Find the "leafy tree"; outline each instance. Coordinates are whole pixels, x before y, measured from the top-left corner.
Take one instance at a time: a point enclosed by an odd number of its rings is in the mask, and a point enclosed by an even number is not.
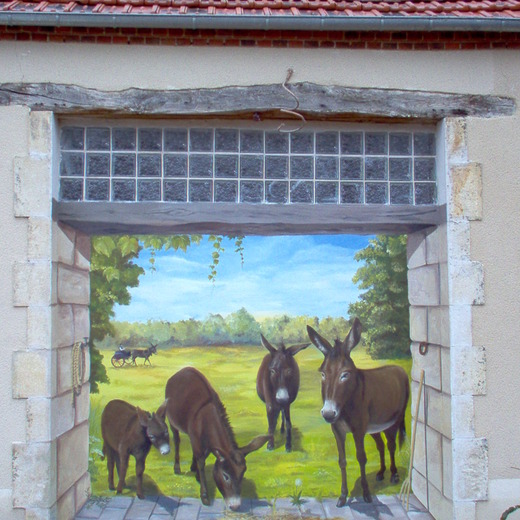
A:
[[[364,266],[358,269],[353,278],[353,282],[358,284],[359,288],[366,291],[360,295],[360,300],[349,305],[349,315],[359,317],[363,325],[365,342],[369,353],[373,358],[405,357],[410,355],[408,286],[407,277],[406,236],[391,236],[379,235],[374,239],[369,241],[369,245],[355,254],[355,260],[364,262]]]
[[[203,344],[210,345],[222,345],[229,344],[231,341],[228,327],[223,317],[219,314],[210,314],[202,323],[200,334]]]
[[[102,362],[103,357],[95,346],[94,342],[102,340],[105,336],[114,331],[109,319],[114,316],[113,307],[115,303],[128,304],[130,300],[130,294],[127,288],[137,286],[139,275],[143,273],[143,269],[131,261],[137,257],[140,250],[140,246],[136,237],[122,236],[101,236],[92,238],[91,244],[90,285],[90,319],[91,323],[90,338],[91,373],[91,393],[99,392],[98,383],[109,382],[108,376]]]
[[[318,328],[319,332],[330,341],[337,339],[343,340],[349,332],[350,328],[350,322],[344,318],[340,317],[335,318],[328,316],[319,321]]]
[[[242,308],[237,311],[227,316],[225,320],[231,337],[233,338],[233,342],[237,344],[258,344],[260,336],[260,326],[253,316],[244,308]]]

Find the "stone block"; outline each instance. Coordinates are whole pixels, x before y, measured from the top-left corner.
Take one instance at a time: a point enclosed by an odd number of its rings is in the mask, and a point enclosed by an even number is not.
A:
[[[31,111],[29,118],[29,150],[31,155],[50,155],[52,152],[52,140],[54,117],[53,112],[43,111]]]
[[[55,520],[58,518],[56,504],[50,508],[44,508],[46,509],[38,508],[26,508],[25,513],[24,520]]]
[[[469,437],[473,438],[475,434],[474,413],[474,401],[472,396],[457,396],[453,395],[451,400],[452,414],[452,438]]]
[[[76,340],[82,340],[86,337],[88,338],[90,334],[90,316],[89,307],[85,305],[83,306],[76,305],[74,308],[74,332]]]
[[[90,403],[90,384],[86,383],[82,386],[80,395],[75,397],[75,424],[79,424],[89,419]]]
[[[411,306],[409,311],[410,321],[410,338],[412,341],[419,342],[426,341],[428,334],[427,308],[423,307]]]
[[[52,321],[53,325],[52,330],[53,334],[52,343],[54,347],[58,348],[72,345],[74,341],[75,326],[74,321],[74,310],[72,305],[62,304],[60,305],[52,305]]]
[[[58,499],[57,506],[57,518],[65,520],[73,520],[76,512],[75,503],[75,495],[74,488],[71,488],[64,494]]]
[[[428,487],[428,494],[429,510],[432,516],[437,519],[453,519],[453,502],[447,499],[436,486],[429,482]]]
[[[451,357],[449,348],[441,348],[441,389],[443,393],[447,394],[451,394]]]
[[[470,305],[452,305],[450,308],[450,346],[455,347],[462,347],[466,346],[471,347],[473,343],[472,340],[472,311]]]
[[[426,263],[430,265],[448,261],[447,260],[447,230],[446,225],[441,225],[426,234]]]
[[[26,415],[27,419],[26,424],[26,438],[28,442],[50,442],[52,438],[51,419],[51,408],[52,398],[34,397],[26,399]]]
[[[484,347],[464,346],[466,347],[455,347],[451,349],[452,377],[452,393],[455,395],[486,395],[486,353]]]
[[[63,434],[57,441],[58,469],[59,478],[58,483],[58,497],[60,497],[81,479],[88,469],[88,423],[86,422]]]
[[[452,438],[451,419],[451,400],[450,396],[443,393],[432,388],[428,387],[426,390],[426,404],[427,414],[426,421],[428,425],[448,438]]]
[[[418,421],[416,431],[416,436],[414,449],[413,462],[415,470],[419,471],[422,475],[426,475],[426,456],[427,450],[425,432],[425,427],[423,422]],[[411,426],[410,439],[413,431],[414,421],[412,418]]]
[[[449,164],[456,164],[465,163],[468,161],[467,150],[467,124],[465,118],[449,118],[445,120],[446,151]]]
[[[439,305],[440,301],[439,289],[439,269],[437,265],[431,265],[408,270],[408,285],[409,301],[412,306],[420,306]]]
[[[91,494],[91,484],[90,475],[87,471],[76,483],[75,488],[75,508],[77,512],[85,505]]]
[[[443,495],[447,497],[449,500],[453,500],[453,475],[452,452],[452,441],[446,437],[442,435],[442,461],[443,465],[442,480],[442,487]]]
[[[453,504],[453,518],[456,520],[475,520],[475,518],[478,518],[476,514],[476,502],[470,501],[458,501]],[[510,518],[510,520],[515,520],[514,518]]]
[[[51,217],[52,183],[52,172],[50,156],[16,157],[14,160],[14,211],[16,217]]]
[[[75,413],[73,406],[72,392],[68,392],[52,399],[52,432],[53,438],[57,438],[70,430],[74,427]]]
[[[50,260],[52,257],[51,234],[51,219],[48,217],[31,217],[28,221],[28,245],[27,254],[29,259],[34,260]]]
[[[70,391],[72,388],[73,380],[72,382],[73,374],[73,348],[72,347],[65,347],[57,350],[57,381],[58,393],[62,393]],[[82,382],[84,383],[88,381],[89,371],[89,358],[88,351],[84,350],[84,359],[80,351],[79,363],[83,366],[83,375]]]
[[[66,303],[88,305],[90,296],[89,275],[89,271],[82,271],[75,269],[71,269],[63,265],[58,265],[57,280],[58,293],[57,294],[59,303]]]
[[[464,304],[473,305],[479,305],[484,304],[484,271],[481,262],[452,262],[450,265],[450,303],[456,305]]]
[[[29,262],[15,262],[13,266],[13,306],[48,305],[51,303],[51,267],[49,262],[45,261],[33,261]]]
[[[470,261],[470,228],[471,224],[470,221],[463,219],[454,219],[447,223],[448,233],[447,253],[449,258],[456,259],[460,261]]]
[[[488,449],[487,440],[482,438],[462,438],[452,440],[453,465],[454,501],[461,500],[486,500],[488,487]]]
[[[50,306],[46,305],[38,306],[32,305],[27,308],[27,343],[29,348],[40,349],[47,349],[51,347],[52,323],[52,310]]]
[[[414,466],[414,468],[412,471],[412,489],[413,493],[418,500],[423,504],[427,504],[428,500],[427,481],[423,474],[417,471]]]
[[[75,263],[75,242],[76,234],[74,230],[68,226],[61,225],[56,222],[53,222],[53,251],[52,260],[72,267]]]
[[[57,478],[56,463],[56,446],[54,442],[32,442],[27,444],[14,443],[12,463],[13,471],[13,506],[29,508],[51,508],[56,501],[56,482]]]
[[[449,288],[450,290],[449,281],[450,281],[449,274],[448,263],[438,263],[439,273],[439,302],[441,306],[448,306],[450,303],[450,297]]]
[[[86,235],[80,232],[78,232],[76,236],[75,263],[78,268],[87,270],[91,269],[90,268],[91,240],[89,235]]]
[[[55,362],[52,355],[52,351],[48,350],[33,350],[29,351],[17,351],[13,352],[13,382],[12,389],[14,398],[43,397],[52,397],[54,386],[52,383],[53,366]]]
[[[428,329],[427,339],[428,343],[447,347],[450,345],[449,340],[450,323],[449,316],[449,307],[438,306],[440,307],[429,307],[427,310],[427,331]]]
[[[481,165],[476,163],[470,163],[463,165],[458,165],[451,168],[448,173],[451,180],[451,188],[449,198],[448,210],[451,218],[464,218],[470,220],[482,220],[482,172]]]
[[[443,481],[443,467],[442,444],[442,435],[436,431],[430,428],[426,428],[427,457],[428,463],[428,473],[427,473],[429,481],[434,486],[440,491],[442,491]]]
[[[416,232],[408,235],[407,240],[407,259],[408,268],[411,269],[419,267],[426,265],[426,240],[425,236],[423,232]]]
[[[419,353],[419,344],[414,342],[411,349],[413,359],[412,374],[412,379],[419,382],[421,370],[425,370],[424,384],[441,391],[441,347],[434,345],[429,345],[427,352],[424,356]]]

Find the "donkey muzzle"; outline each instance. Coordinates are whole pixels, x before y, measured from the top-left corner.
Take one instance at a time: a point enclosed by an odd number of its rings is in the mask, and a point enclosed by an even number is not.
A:
[[[279,388],[276,393],[275,398],[277,402],[278,403],[282,405],[288,404],[289,400],[289,394],[286,388]]]
[[[333,401],[326,400],[323,407],[321,411],[322,417],[329,423],[334,423],[338,419],[339,415],[339,411],[336,405]]]

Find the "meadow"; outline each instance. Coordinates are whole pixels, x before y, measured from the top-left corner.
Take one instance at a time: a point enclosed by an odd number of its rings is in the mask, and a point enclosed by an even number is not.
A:
[[[100,426],[101,413],[107,402],[116,398],[125,400],[148,411],[155,411],[163,401],[165,384],[169,377],[184,366],[194,366],[206,375],[225,405],[239,446],[245,445],[255,436],[267,433],[267,421],[265,407],[256,394],[256,375],[261,361],[267,352],[262,346],[213,346],[209,347],[190,347],[160,350],[151,358],[152,366],[144,366],[142,358],[137,360],[138,366],[111,367],[110,361],[113,351],[102,351],[111,383],[100,385],[100,393],[91,395],[90,428],[90,469],[93,496],[111,496],[114,492],[108,491],[106,463],[100,458],[102,444]],[[280,419],[275,437],[275,450],[269,451],[264,447],[248,456],[242,492],[243,497],[272,499],[291,496],[301,490],[303,496],[321,498],[339,496],[341,482],[336,444],[330,427],[320,416],[321,402],[319,367],[324,356],[312,345],[295,356],[300,368],[300,392],[291,407],[293,430],[293,451],[286,454],[283,436],[279,433]],[[192,457],[188,436],[181,434],[181,475],[173,475],[173,441],[169,455],[162,456],[153,448],[148,456],[144,480],[145,494],[191,497],[199,497],[199,486],[189,469]],[[368,458],[367,477],[372,494],[394,494],[399,492],[402,483],[390,485],[388,468],[383,482],[376,482],[375,475],[379,468],[379,457],[372,437],[366,436],[365,443]],[[347,475],[349,492],[356,496],[362,496],[359,473],[352,436],[347,435]],[[358,368],[369,368],[389,363],[400,364],[409,374],[412,360],[372,360],[359,346],[352,354]],[[408,408],[407,417],[407,441],[396,455],[396,461],[402,482],[407,475],[409,456],[410,412]],[[132,456],[124,495],[135,496],[135,477],[134,460]],[[215,495],[215,488],[211,474],[214,458],[211,454],[207,460],[206,470],[211,494]],[[295,490],[295,481],[302,486]]]

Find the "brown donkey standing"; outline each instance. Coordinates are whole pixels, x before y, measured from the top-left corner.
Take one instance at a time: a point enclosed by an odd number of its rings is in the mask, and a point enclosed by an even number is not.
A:
[[[341,494],[337,503],[337,507],[345,506],[348,493],[346,473],[345,440],[347,432],[352,432],[355,442],[357,459],[360,467],[363,496],[366,502],[372,501],[366,477],[365,467],[367,459],[364,444],[365,433],[369,433],[375,440],[380,456],[380,469],[376,476],[377,480],[383,480],[385,468],[384,444],[380,432],[385,432],[391,463],[391,482],[396,484],[399,480],[395,463],[396,437],[399,431],[399,443],[401,447],[406,435],[404,417],[409,395],[409,382],[407,374],[401,367],[394,365],[385,366],[373,369],[357,369],[349,354],[361,339],[361,323],[356,317],[351,328],[343,343],[336,339],[334,347],[311,327],[307,327],[309,337],[314,345],[324,354],[325,358],[319,370],[322,376],[322,397],[324,405],[321,411],[323,418],[330,424],[336,440],[342,479]]]
[[[274,434],[278,417],[281,410],[282,418],[280,431],[283,435],[286,426],[286,440],[285,445],[287,453],[292,450],[292,438],[291,433],[292,427],[290,413],[290,406],[297,397],[300,379],[299,368],[294,358],[297,353],[310,345],[309,343],[297,345],[286,348],[283,344],[277,349],[268,342],[265,337],[261,335],[262,344],[270,352],[263,359],[258,372],[256,385],[258,396],[266,405],[268,424],[268,433],[270,437],[267,447],[270,450],[274,449]]]
[[[173,432],[175,451],[174,473],[180,474],[179,448],[180,444],[179,430],[188,435],[192,446],[193,458],[190,470],[195,472],[200,485],[201,502],[205,505],[210,505],[205,474],[205,460],[212,452],[216,458],[213,470],[213,476],[217,487],[223,496],[228,507],[235,511],[241,506],[241,486],[246,467],[245,456],[258,449],[268,441],[269,436],[258,436],[246,446],[238,447],[224,407],[218,395],[203,374],[194,368],[186,367],[175,374],[167,381],[165,393],[168,402],[166,414]]]
[[[163,456],[170,452],[168,429],[164,421],[166,407],[166,403],[162,404],[156,412],[151,414],[122,400],[116,399],[109,402],[103,410],[101,421],[101,426],[103,441],[103,452],[107,459],[108,479],[109,490],[114,490],[114,463],[117,467],[118,479],[117,494],[123,493],[130,454],[136,458],[136,493],[139,499],[144,499],[142,487],[143,475],[145,468],[145,460],[153,444]]]

